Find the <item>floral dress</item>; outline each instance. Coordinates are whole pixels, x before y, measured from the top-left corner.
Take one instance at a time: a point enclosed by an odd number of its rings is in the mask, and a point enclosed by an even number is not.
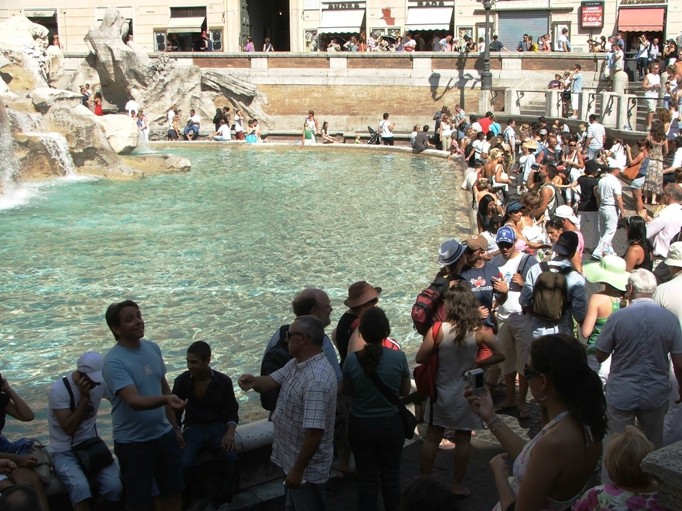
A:
[[[664,511],[665,508],[659,504],[657,492],[635,493],[625,490],[611,484],[608,484],[595,487],[587,491],[573,507],[573,511],[637,511],[641,510],[660,511]]]
[[[649,163],[643,187],[643,190],[655,194],[663,194],[663,145],[658,143],[652,142],[652,148],[649,155]]]

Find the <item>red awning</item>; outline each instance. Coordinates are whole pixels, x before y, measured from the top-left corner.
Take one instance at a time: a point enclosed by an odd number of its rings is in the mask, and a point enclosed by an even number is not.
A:
[[[620,8],[618,16],[618,30],[625,32],[663,31],[664,23],[665,8]]]

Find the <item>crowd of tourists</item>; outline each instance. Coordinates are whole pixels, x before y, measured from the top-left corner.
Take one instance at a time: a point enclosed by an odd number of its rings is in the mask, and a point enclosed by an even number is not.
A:
[[[461,106],[444,107],[433,116],[434,132],[415,126],[413,143],[416,153],[432,145],[467,165],[462,188],[468,192],[477,223],[473,233],[432,248],[442,269],[416,299],[411,318],[424,339],[413,362],[433,367],[434,383],[423,414],[427,427],[421,448],[421,477],[401,493],[400,468],[403,440],[411,435],[400,399],[411,392],[409,363],[398,342],[390,337],[390,321],[378,304],[382,289],[361,280],[349,286],[345,311],[328,337],[332,308],[328,295],[321,289],[304,289],[291,301],[295,320],[276,329],[264,352],[261,375],[242,374],[237,380],[242,391],[256,390],[275,427],[271,461],[283,471],[288,510],[326,510],[325,491],[336,453],[336,470],[347,477],[357,471],[358,509],[374,510],[383,499],[384,509],[409,509],[409,495],[421,494],[414,486],[430,488],[435,455],[444,436],[454,438],[454,478],[447,494],[454,499],[468,498],[472,490],[465,484],[473,431],[487,426],[506,452],[490,461],[501,509],[627,509],[627,499],[644,500],[648,509],[659,509],[655,483],[638,466],[649,451],[682,439],[678,386],[682,376],[682,173],[682,138],[678,136],[679,116],[675,98],[652,116],[650,131],[634,151],[618,138],[609,142],[596,114],[575,133],[560,119],[519,126],[509,118],[504,129],[492,111],[479,118],[466,114]],[[104,316],[117,344],[105,355],[83,352],[72,372],[56,379],[49,392],[49,432],[55,472],[77,510],[118,508],[123,498],[127,509],[149,509],[155,499],[164,511],[202,507],[209,499],[216,507],[229,499],[236,466],[238,407],[231,378],[210,367],[211,346],[198,340],[187,348],[187,369],[170,387],[159,345],[144,339],[145,327],[138,303],[126,301],[110,305]],[[12,442],[0,435],[0,508],[10,510],[13,501],[34,502],[28,509],[49,510],[38,447],[26,438]],[[5,378],[0,378],[0,433],[8,415],[24,422],[34,419],[33,411]],[[528,391],[543,413],[543,429],[529,442],[515,434],[499,416],[512,410],[522,422],[529,417]],[[111,400],[115,457],[96,433],[97,411],[103,397]],[[215,111],[216,137],[225,136],[223,128],[244,115],[226,108]],[[385,145],[393,145],[393,122],[384,112],[377,136]],[[302,146],[320,131],[312,110],[304,121]],[[623,180],[631,185],[636,201],[634,214],[627,217],[623,199]],[[626,227],[626,252],[616,256],[612,240],[619,225]],[[600,487],[585,488],[604,453]],[[191,139],[195,135],[193,110],[183,132]],[[169,131],[181,113],[173,106],[168,111]],[[586,281],[601,287],[588,297]],[[499,388],[504,390],[495,406],[492,396]]]

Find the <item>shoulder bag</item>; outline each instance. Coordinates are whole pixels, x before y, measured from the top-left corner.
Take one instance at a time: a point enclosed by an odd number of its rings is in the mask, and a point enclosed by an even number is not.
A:
[[[415,431],[418,421],[414,414],[407,409],[398,396],[393,393],[381,380],[375,372],[370,379],[379,391],[389,402],[397,407],[403,423],[404,435],[406,439],[411,439],[414,437]]]
[[[432,330],[433,330],[434,345],[426,363],[416,366],[413,372],[417,392],[425,398],[428,397],[433,404],[437,399],[437,395],[436,376],[438,368],[438,345],[437,340],[441,327],[442,323],[438,321],[434,323]]]
[[[644,163],[649,158],[645,157],[637,163],[633,165],[628,166],[623,170],[622,174],[626,179],[633,180],[637,178],[641,174],[641,169]],[[646,172],[646,169],[643,171]],[[648,160],[647,165],[648,167]]]
[[[72,442],[72,451],[81,467],[86,474],[90,474],[98,471],[112,464],[114,460],[112,455],[106,443],[97,435],[74,446]],[[75,398],[69,382],[67,378],[63,376],[63,382],[70,396],[70,408],[72,412],[75,410]]]

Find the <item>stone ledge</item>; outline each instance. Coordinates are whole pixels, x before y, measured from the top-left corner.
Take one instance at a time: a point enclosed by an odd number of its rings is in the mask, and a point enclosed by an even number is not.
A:
[[[671,511],[682,511],[682,440],[666,447],[662,448],[651,453],[643,460],[642,467],[645,472],[655,478],[659,485],[659,495],[661,504],[667,509]]]

